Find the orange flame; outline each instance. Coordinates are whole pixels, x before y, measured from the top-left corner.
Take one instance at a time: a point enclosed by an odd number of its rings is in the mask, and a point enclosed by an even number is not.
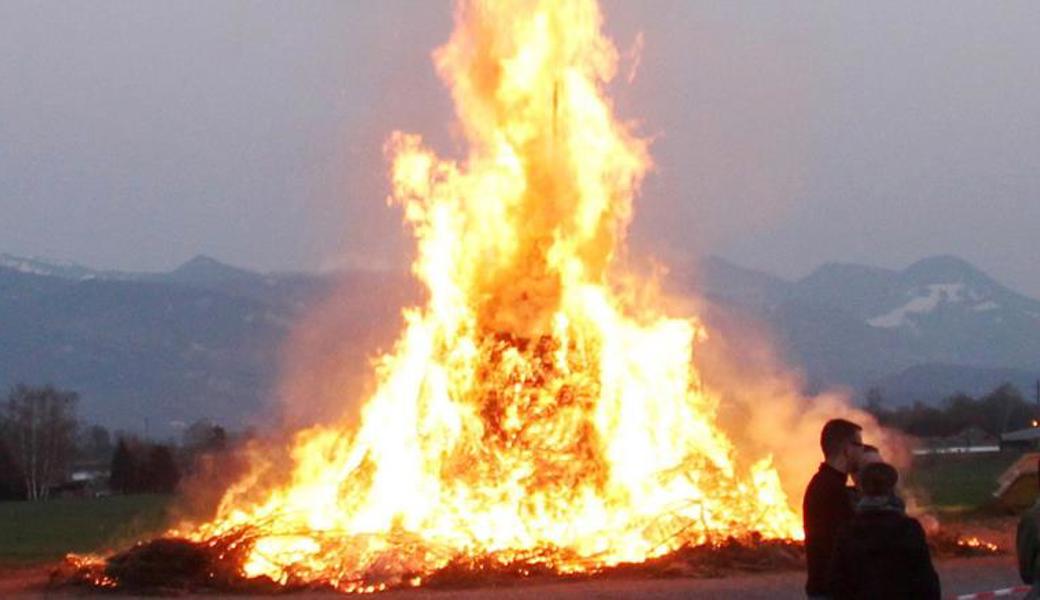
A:
[[[735,447],[716,424],[717,400],[703,389],[693,365],[693,350],[703,331],[696,319],[670,317],[621,293],[616,263],[639,184],[651,166],[647,144],[616,118],[603,88],[616,75],[617,51],[601,32],[602,17],[595,0],[517,0],[491,3],[473,0],[458,3],[455,34],[433,55],[440,74],[451,89],[469,152],[462,162],[438,158],[417,136],[394,132],[386,147],[392,162],[392,202],[402,206],[419,248],[413,271],[428,290],[425,306],[405,310],[405,328],[394,348],[375,363],[378,386],[364,406],[357,428],[323,426],[304,431],[294,440],[290,481],[272,490],[257,490],[257,477],[246,478],[227,494],[215,519],[188,534],[201,541],[247,526],[256,530],[244,567],[244,575],[331,583],[346,591],[375,591],[387,585],[417,584],[459,555],[534,560],[561,571],[578,571],[658,556],[686,544],[756,532],[767,538],[801,538],[801,527],[768,456],[738,460]]]
[[[983,550],[990,553],[995,553],[1000,551],[999,546],[991,542],[985,541],[973,536],[969,537],[963,538],[958,538],[956,542],[957,546],[972,549]]]

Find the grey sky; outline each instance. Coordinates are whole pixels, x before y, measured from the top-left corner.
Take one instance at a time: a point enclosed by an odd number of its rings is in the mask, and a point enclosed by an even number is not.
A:
[[[164,270],[200,252],[255,269],[287,269],[363,263],[399,264],[407,247],[396,210],[386,208],[382,141],[394,128],[421,132],[450,150],[451,104],[430,66],[429,51],[448,37],[451,21],[448,3],[371,1],[51,2],[0,1],[0,251],[70,259],[100,267]],[[1034,0],[998,2],[635,2],[607,1],[608,29],[623,52],[642,30],[646,42],[637,79],[612,86],[619,110],[657,140],[652,148],[658,167],[637,207],[632,244],[672,258],[712,251],[744,264],[793,278],[830,259],[899,267],[931,253],[957,253],[1022,291],[1040,296],[1040,4]]]

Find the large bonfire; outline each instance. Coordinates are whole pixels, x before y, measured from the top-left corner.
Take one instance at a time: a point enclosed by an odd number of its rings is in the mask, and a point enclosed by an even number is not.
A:
[[[297,434],[291,454],[291,476],[277,486],[266,486],[261,466],[228,491],[214,520],[177,533],[199,545],[230,539],[241,578],[267,577],[278,583],[321,583],[348,591],[418,583],[462,557],[497,562],[525,561],[559,572],[589,571],[624,562],[641,562],[685,546],[750,535],[768,539],[801,538],[801,528],[769,457],[741,455],[717,424],[717,400],[702,387],[692,359],[702,328],[694,318],[677,318],[634,299],[632,278],[617,265],[639,184],[651,165],[646,141],[617,119],[604,91],[617,67],[618,53],[601,31],[602,16],[595,0],[461,1],[456,6],[456,28],[449,42],[434,53],[435,66],[452,93],[469,154],[461,161],[440,159],[418,136],[394,132],[386,146],[392,162],[392,201],[400,206],[418,244],[414,272],[426,288],[425,305],[404,311],[405,328],[391,351],[376,360],[377,385],[354,427],[318,426]]]

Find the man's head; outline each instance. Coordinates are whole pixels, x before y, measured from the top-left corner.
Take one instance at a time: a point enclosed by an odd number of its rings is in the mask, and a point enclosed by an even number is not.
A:
[[[862,491],[864,496],[875,497],[885,497],[893,494],[895,486],[898,481],[898,473],[896,469],[887,463],[881,462],[875,462],[864,467],[859,475]]]
[[[861,434],[862,428],[853,422],[843,419],[832,419],[825,424],[821,432],[820,443],[826,462],[836,468],[845,472],[855,471],[859,464],[863,447]]]

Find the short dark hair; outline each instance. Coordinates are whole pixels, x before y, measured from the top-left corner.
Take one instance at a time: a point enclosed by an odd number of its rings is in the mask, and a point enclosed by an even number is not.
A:
[[[886,496],[892,494],[898,479],[898,472],[892,465],[882,462],[870,464],[864,467],[860,473],[860,483],[864,496]]]
[[[826,457],[831,457],[837,455],[854,436],[863,429],[862,427],[850,421],[843,419],[831,419],[824,426],[821,432],[820,442],[822,451]]]

